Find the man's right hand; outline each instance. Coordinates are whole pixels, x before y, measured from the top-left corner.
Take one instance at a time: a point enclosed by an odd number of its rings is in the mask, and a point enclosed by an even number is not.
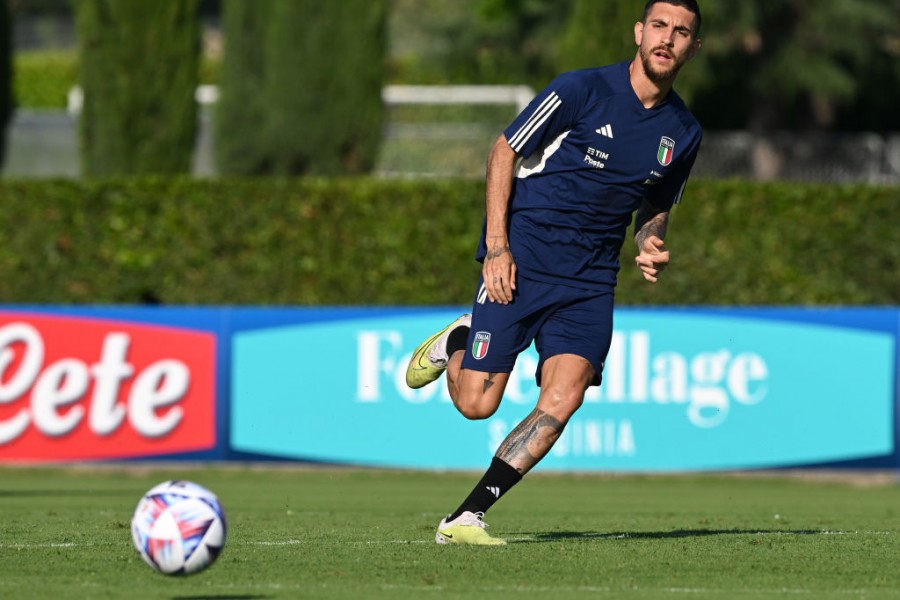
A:
[[[516,288],[516,265],[508,244],[506,240],[492,244],[488,238],[488,249],[483,262],[483,278],[485,289],[491,302],[507,304],[513,300],[513,293]]]

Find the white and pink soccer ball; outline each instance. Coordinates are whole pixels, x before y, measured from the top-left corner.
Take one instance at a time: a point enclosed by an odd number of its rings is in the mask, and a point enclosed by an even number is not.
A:
[[[220,554],[225,544],[227,532],[225,513],[216,495],[202,486],[189,481],[166,481],[150,489],[140,500],[134,513],[131,524],[133,542],[145,562],[158,572],[169,575],[185,575],[197,573],[210,566]]]

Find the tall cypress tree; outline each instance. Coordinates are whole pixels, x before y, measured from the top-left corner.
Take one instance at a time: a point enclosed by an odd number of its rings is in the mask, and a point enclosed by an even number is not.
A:
[[[322,3],[317,0],[273,0],[267,49],[267,77],[264,89],[270,114],[268,133],[275,153],[275,171],[282,174],[318,174],[361,173],[371,169],[375,161],[383,118],[381,91],[383,80],[383,60],[386,46],[385,5],[384,1],[356,0]]]
[[[199,23],[196,0],[77,0],[75,5],[81,57],[81,84],[85,95],[80,125],[83,171],[88,175],[123,174],[174,174],[190,172],[197,127],[197,108],[194,96],[198,81],[199,49]]]
[[[562,71],[606,65],[632,59],[637,50],[634,40],[633,25],[642,18],[646,0],[617,0],[613,2],[598,2],[594,0],[573,0],[571,13],[559,45],[559,57],[557,61],[557,70]]]
[[[320,0],[268,0],[264,2],[229,1],[224,4],[226,31],[221,103],[218,110],[216,143],[227,146],[217,151],[221,173],[262,172],[286,175],[327,175],[367,173],[375,166],[385,111],[381,98],[387,42],[386,0],[346,0],[325,3]]]
[[[219,100],[214,109],[214,148],[217,168],[221,173],[252,175],[271,171],[273,158],[260,131],[265,126],[267,113],[262,94],[265,71],[265,39],[269,1],[224,0],[222,7],[222,28],[225,42],[224,57],[220,74],[220,91]]]

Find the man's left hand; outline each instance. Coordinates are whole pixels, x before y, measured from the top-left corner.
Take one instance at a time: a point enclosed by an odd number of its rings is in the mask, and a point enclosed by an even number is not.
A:
[[[639,255],[635,258],[635,263],[642,272],[645,280],[652,283],[657,282],[659,274],[666,267],[669,262],[669,252],[665,247],[664,241],[656,236],[649,236],[643,243],[640,249]]]

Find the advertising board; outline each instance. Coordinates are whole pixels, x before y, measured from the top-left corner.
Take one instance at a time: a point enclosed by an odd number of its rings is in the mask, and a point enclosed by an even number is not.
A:
[[[416,391],[404,385],[405,366],[417,343],[460,314],[461,308],[65,307],[0,307],[0,462],[160,459],[281,460],[416,469],[482,469],[508,432],[533,409],[539,393],[534,379],[537,357],[531,348],[520,357],[498,412],[484,421],[466,421],[453,407],[442,380]],[[895,308],[617,308],[614,335],[601,386],[590,388],[583,404],[539,469],[553,470],[650,472],[836,465],[888,468],[897,466],[898,339],[900,311]]]
[[[116,459],[179,454],[214,449],[216,442],[215,336],[210,333],[144,323],[81,315],[51,314],[2,310],[0,314],[0,459],[12,461],[55,461]]]
[[[804,312],[720,310],[622,310],[617,311],[614,337],[601,388],[592,388],[541,469],[652,471],[755,468],[836,462],[894,455],[895,447],[894,405],[896,398],[896,325],[880,320],[889,313],[857,314],[842,324],[833,322],[838,312],[819,322]],[[483,467],[507,433],[533,409],[539,391],[533,380],[537,359],[532,349],[520,357],[499,411],[486,421],[468,422],[455,412],[442,382],[414,391],[404,385],[404,368],[417,343],[460,313],[449,310],[370,318],[363,312],[338,321],[304,323],[237,332],[233,341],[231,443],[239,451],[316,461],[408,468],[470,469]]]

